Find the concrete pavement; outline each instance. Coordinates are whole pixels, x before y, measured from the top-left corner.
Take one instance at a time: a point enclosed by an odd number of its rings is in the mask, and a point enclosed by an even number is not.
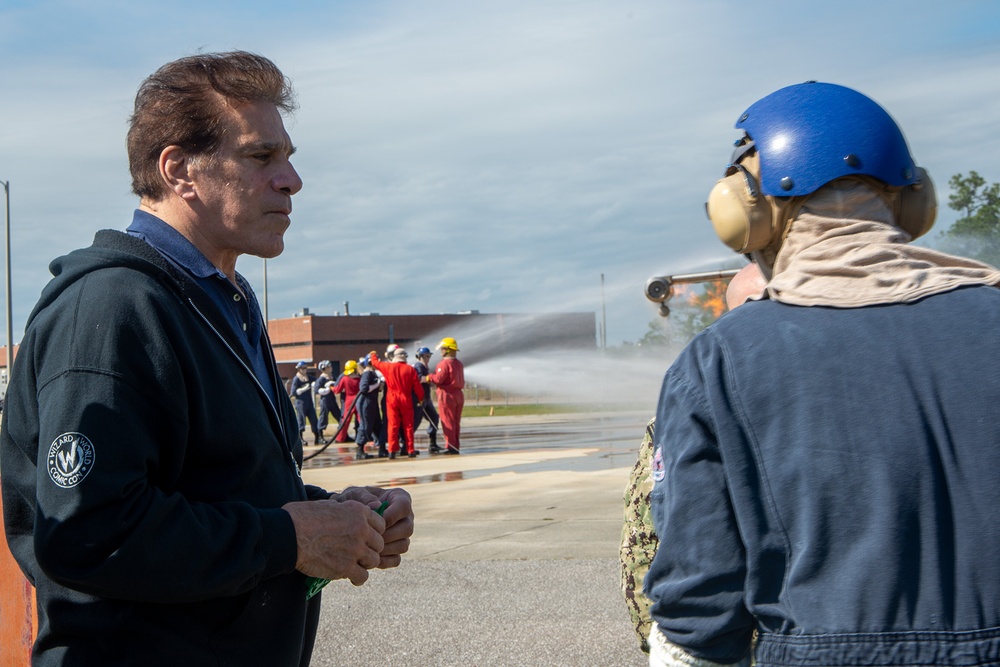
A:
[[[648,415],[631,412],[524,417],[484,417],[464,420],[462,456],[421,456],[415,459],[352,461],[353,447],[325,452],[302,471],[306,482],[337,490],[349,485],[404,486],[413,497],[416,521],[412,545],[400,568],[374,572],[366,585],[356,588],[346,581],[333,582],[324,590],[323,615],[313,665],[568,665],[638,666],[647,664],[634,636],[619,588],[618,549],[622,518],[622,495]],[[417,437],[418,449],[425,449],[427,437]]]

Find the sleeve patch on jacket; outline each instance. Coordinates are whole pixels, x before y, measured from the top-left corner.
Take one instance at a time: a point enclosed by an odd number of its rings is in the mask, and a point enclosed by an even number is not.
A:
[[[85,436],[79,433],[64,433],[56,438],[52,443],[48,451],[47,466],[49,476],[56,485],[63,488],[70,488],[79,485],[93,468],[95,457],[95,449],[93,443]]]
[[[652,464],[652,475],[654,482],[659,482],[663,480],[665,476],[665,467],[662,452],[660,447],[656,447]]]

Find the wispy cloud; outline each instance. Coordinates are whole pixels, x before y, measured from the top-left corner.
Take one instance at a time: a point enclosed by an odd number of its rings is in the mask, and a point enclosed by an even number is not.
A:
[[[813,78],[852,85],[880,101],[901,123],[917,158],[936,176],[941,197],[950,174],[975,168],[987,178],[1000,141],[998,5],[988,0],[947,5],[931,2],[764,3],[738,16],[731,2],[588,1],[479,3],[420,0],[407,2],[294,3],[277,11],[272,3],[178,3],[170,17],[134,2],[6,3],[0,11],[0,56],[5,64],[0,84],[0,179],[12,181],[15,338],[47,277],[46,265],[55,256],[87,243],[97,228],[126,226],[133,206],[124,151],[125,124],[137,84],[160,63],[193,52],[245,48],[270,56],[293,78],[302,107],[288,122],[305,188],[297,197],[284,255],[268,262],[269,310],[273,318],[306,307],[329,314],[351,301],[351,312],[514,312],[575,309],[601,312],[600,275],[605,274],[609,342],[640,338],[656,311],[641,295],[645,278],[656,273],[717,268],[731,259],[704,218],[703,201],[727,157],[737,115],[754,100],[781,86]],[[260,288],[261,260],[245,257],[239,266]]]

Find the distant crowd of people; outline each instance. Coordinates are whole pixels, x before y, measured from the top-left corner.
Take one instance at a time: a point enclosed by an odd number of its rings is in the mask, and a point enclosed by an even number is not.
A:
[[[306,428],[310,427],[316,446],[338,442],[355,442],[357,447],[355,459],[387,458],[393,459],[402,454],[415,459],[421,452],[416,449],[414,434],[426,419],[430,454],[456,455],[460,453],[460,424],[464,398],[464,368],[457,356],[459,349],[455,338],[445,337],[437,346],[442,358],[432,374],[429,364],[434,352],[422,346],[415,353],[416,360],[411,366],[406,350],[395,344],[389,345],[382,359],[374,351],[359,359],[345,361],[342,374],[334,378],[332,362],[321,360],[317,366],[319,376],[312,378],[305,360],[296,364],[296,373],[287,385],[295,407],[300,439],[304,447]],[[438,411],[431,396],[431,384],[436,387]],[[439,425],[444,434],[443,447],[437,440]],[[335,432],[328,438],[325,431],[335,423]]]

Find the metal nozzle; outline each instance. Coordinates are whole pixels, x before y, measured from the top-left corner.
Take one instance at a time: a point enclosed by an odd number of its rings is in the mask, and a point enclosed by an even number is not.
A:
[[[656,276],[649,279],[646,284],[645,290],[645,294],[648,299],[654,302],[661,303],[668,299],[672,296],[672,278],[669,276]]]
[[[645,294],[649,300],[660,304],[660,315],[665,317],[669,315],[669,308],[666,303],[673,295],[673,284],[708,282],[731,278],[737,274],[740,269],[729,269],[719,271],[672,275],[651,277],[646,283]]]

